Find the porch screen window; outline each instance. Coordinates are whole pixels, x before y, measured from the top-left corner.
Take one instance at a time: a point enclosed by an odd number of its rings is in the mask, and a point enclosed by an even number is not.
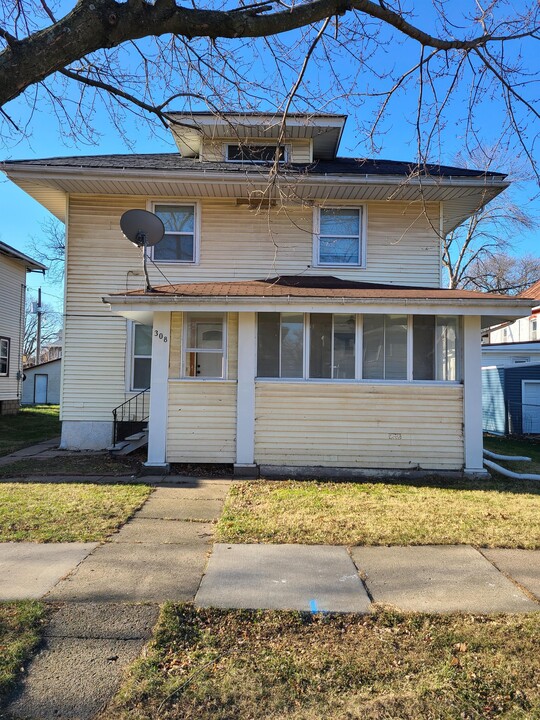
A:
[[[165,228],[165,233],[163,239],[153,247],[153,260],[167,262],[180,262],[193,263],[196,259],[195,216],[195,205],[156,205],[154,211],[161,219]]]
[[[318,265],[351,265],[358,266],[362,264],[363,260],[361,256],[361,238],[362,208],[319,208],[319,230],[317,238],[316,259]]]
[[[300,313],[258,313],[258,340],[257,373],[258,377],[303,378],[304,316]]]
[[[0,376],[7,376],[9,373],[9,365],[10,343],[10,338],[1,337],[0,340]]]
[[[419,315],[413,317],[413,380],[422,380],[456,381],[458,376],[458,359],[459,355],[458,340],[458,318],[453,316],[445,316]]]
[[[150,387],[151,367],[152,341],[152,327],[147,325],[135,324],[133,327],[133,357],[132,380],[132,390],[143,390]]]
[[[225,346],[224,315],[219,314],[187,313],[186,317],[184,373],[185,377],[200,378],[224,378],[224,350]]]
[[[365,315],[363,322],[363,379],[407,380],[407,315]]]
[[[310,323],[309,378],[355,379],[355,316],[348,314],[310,314]]]

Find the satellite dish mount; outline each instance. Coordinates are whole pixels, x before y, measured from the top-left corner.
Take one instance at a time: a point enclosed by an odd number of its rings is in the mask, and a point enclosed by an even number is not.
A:
[[[125,212],[120,219],[120,227],[124,235],[127,239],[138,247],[142,248],[143,260],[143,268],[146,286],[145,292],[154,292],[149,279],[147,268],[147,249],[157,244],[163,237],[165,231],[164,224],[158,216],[146,210],[133,209]]]

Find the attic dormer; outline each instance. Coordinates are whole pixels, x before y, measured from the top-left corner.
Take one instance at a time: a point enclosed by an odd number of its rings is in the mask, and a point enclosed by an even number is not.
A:
[[[275,150],[281,131],[282,118],[269,114],[230,114],[194,113],[187,115],[172,113],[170,117],[171,131],[182,157],[197,158],[202,161],[243,163],[270,162],[275,159]],[[295,114],[287,116],[284,138],[279,149],[280,161],[290,163],[310,163],[317,160],[333,160],[336,156],[346,119],[345,115],[316,115]]]

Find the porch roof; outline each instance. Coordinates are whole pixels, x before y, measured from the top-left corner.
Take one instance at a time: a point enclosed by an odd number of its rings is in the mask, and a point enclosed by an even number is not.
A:
[[[206,282],[174,284],[155,287],[151,291],[135,290],[107,295],[103,299],[116,312],[131,319],[151,324],[153,312],[164,311],[169,312],[177,308],[193,310],[234,311],[260,311],[339,312],[343,310],[367,313],[402,313],[413,310],[419,314],[442,313],[465,315],[482,315],[486,324],[494,318],[500,323],[501,318],[510,319],[526,315],[531,307],[531,300],[473,291],[381,284],[344,280],[331,276],[303,276],[280,276],[272,278],[231,282]]]

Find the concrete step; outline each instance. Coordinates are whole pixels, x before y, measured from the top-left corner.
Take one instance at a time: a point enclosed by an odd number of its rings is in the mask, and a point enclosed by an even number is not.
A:
[[[136,433],[121,443],[119,443],[110,451],[112,455],[125,456],[148,444],[148,431]]]

